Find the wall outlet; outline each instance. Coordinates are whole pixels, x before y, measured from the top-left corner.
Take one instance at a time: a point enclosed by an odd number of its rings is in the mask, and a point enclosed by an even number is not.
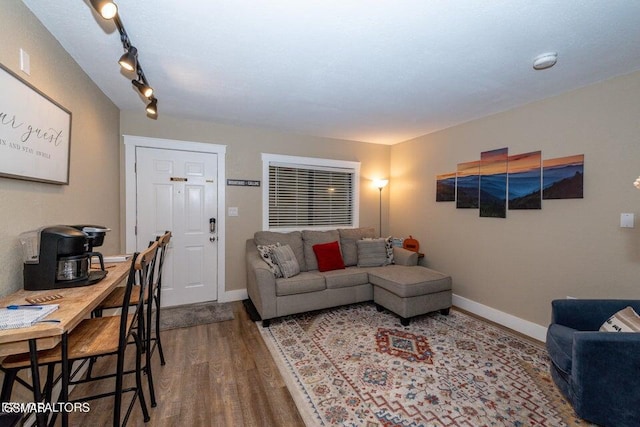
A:
[[[576,299],[576,297],[570,296],[566,296],[566,299]]]
[[[632,213],[621,213],[620,222],[620,227],[623,228],[634,228],[634,214]]]

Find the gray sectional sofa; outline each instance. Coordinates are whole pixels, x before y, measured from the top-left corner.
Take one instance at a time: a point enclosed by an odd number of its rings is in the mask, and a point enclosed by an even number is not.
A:
[[[324,231],[307,230],[284,233],[264,231],[255,233],[254,238],[246,241],[247,288],[250,305],[254,306],[265,327],[270,325],[270,320],[278,317],[342,305],[374,300],[380,310],[385,308],[399,315],[403,325],[407,325],[411,317],[439,310],[446,314],[451,306],[451,276],[417,265],[418,254],[398,247],[387,247],[386,260],[381,261],[368,256],[363,248],[371,246],[365,241],[375,238],[374,228],[356,228]],[[265,253],[270,245],[289,246],[295,256],[300,272],[290,277],[275,277],[279,273],[260,254],[258,247]],[[321,245],[337,241],[345,267],[328,271],[319,271],[314,245]],[[389,264],[391,257],[394,263]]]

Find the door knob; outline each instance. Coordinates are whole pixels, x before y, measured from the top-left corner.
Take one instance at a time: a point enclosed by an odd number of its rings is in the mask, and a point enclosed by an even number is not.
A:
[[[215,236],[210,236],[209,240],[212,242],[214,242],[216,240]]]

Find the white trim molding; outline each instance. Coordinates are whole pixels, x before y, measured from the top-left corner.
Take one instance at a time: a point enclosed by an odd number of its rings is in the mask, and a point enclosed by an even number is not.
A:
[[[452,300],[453,305],[506,327],[542,342],[546,342],[546,336],[547,328],[526,320],[517,317],[501,311],[457,295],[453,293]]]
[[[226,187],[225,183],[226,171],[226,145],[145,137],[128,135],[123,135],[125,151],[125,249],[128,254],[136,251],[136,237],[135,233],[136,219],[136,182],[135,175],[136,147],[142,147],[194,152],[211,153],[217,154],[217,191],[218,197],[217,220],[218,231],[217,270],[218,301],[222,302],[230,300],[226,294],[225,284],[226,280],[225,266],[226,218],[226,197],[225,193]]]

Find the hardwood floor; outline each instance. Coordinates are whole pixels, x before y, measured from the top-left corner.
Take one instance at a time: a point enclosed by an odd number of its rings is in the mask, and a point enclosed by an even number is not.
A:
[[[162,426],[217,426],[305,426],[273,360],[260,335],[254,322],[249,319],[241,302],[233,302],[234,320],[187,328],[162,331],[162,338],[167,365],[160,366],[158,354],[154,354],[153,372],[158,404],[154,409],[150,407],[146,376],[143,378],[145,395],[151,418],[149,422],[145,424],[138,402],[134,407],[127,425],[155,427]],[[90,413],[70,413],[69,424],[73,426],[109,426],[112,422],[112,397],[92,401]],[[71,397],[96,393],[113,386],[109,380],[80,385],[73,390]],[[116,359],[104,358],[96,363],[93,371],[97,375],[113,368]],[[13,399],[18,394],[24,394],[22,386],[15,385]],[[132,396],[128,392],[123,399],[123,407],[127,406]],[[129,375],[126,383],[134,383],[134,375]],[[59,416],[56,425],[60,425]]]

